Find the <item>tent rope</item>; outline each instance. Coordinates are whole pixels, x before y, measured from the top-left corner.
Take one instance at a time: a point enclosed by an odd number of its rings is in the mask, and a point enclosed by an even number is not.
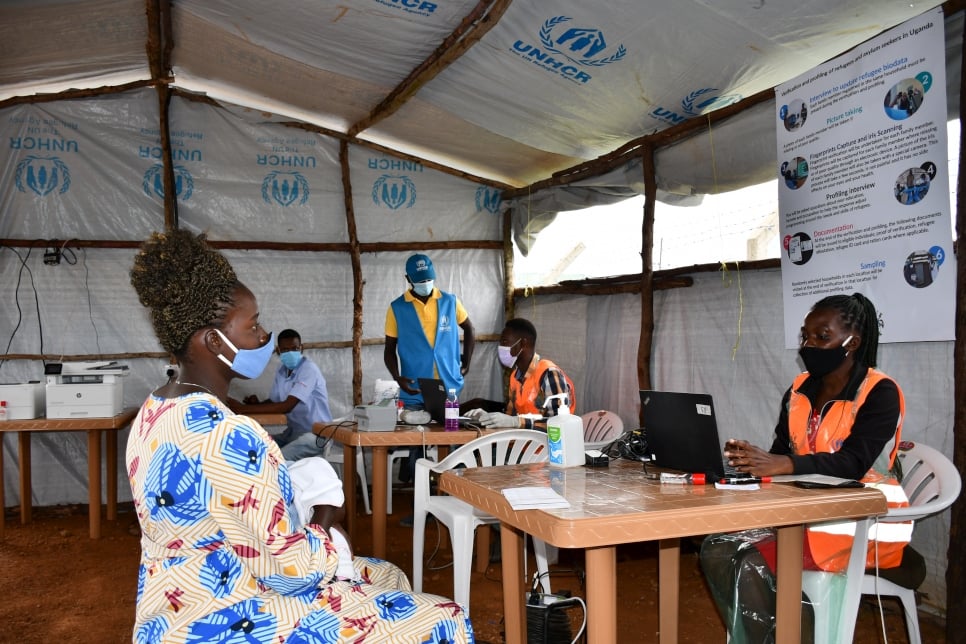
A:
[[[738,293],[738,313],[735,342],[732,347],[731,357],[734,362],[741,340],[743,313],[743,292],[740,277],[740,269],[739,262],[735,261],[735,273],[737,281]],[[716,163],[716,157],[713,138],[710,112],[706,114],[707,122],[707,129],[711,154],[711,161],[712,177],[714,189],[714,194],[718,194],[718,181]],[[722,272],[722,282],[725,287],[730,287],[733,282],[730,276],[730,272],[726,262],[722,260],[720,262],[720,269]],[[721,232],[720,220],[718,230],[720,236]]]

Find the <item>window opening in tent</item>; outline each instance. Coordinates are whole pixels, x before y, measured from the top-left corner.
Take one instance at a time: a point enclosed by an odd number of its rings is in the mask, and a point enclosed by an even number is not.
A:
[[[706,195],[699,206],[681,207],[657,203],[655,211],[653,270],[664,270],[695,265],[779,258],[780,250],[777,194],[777,179],[765,183],[718,195]],[[559,213],[554,221],[537,236],[526,258],[514,247],[514,285],[518,287],[552,285],[559,282],[639,273],[644,198],[640,196],[615,204]],[[960,128],[958,120],[948,122],[948,159],[951,212],[955,213],[958,175]],[[955,215],[951,220],[955,240]]]
[[[721,195],[707,195],[699,206],[679,207],[658,203],[655,210],[653,269],[657,270],[724,261],[777,258],[779,249],[777,233],[777,181],[766,183]],[[560,213],[554,221],[538,235],[527,257],[523,257],[515,248],[514,281],[516,287],[549,285],[565,281],[640,273],[644,197],[638,196],[616,204]]]

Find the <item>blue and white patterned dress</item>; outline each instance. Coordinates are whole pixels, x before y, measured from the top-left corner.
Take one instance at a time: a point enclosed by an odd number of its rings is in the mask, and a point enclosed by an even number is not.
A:
[[[281,452],[261,426],[248,417],[234,414],[213,395],[194,393],[171,399],[148,396],[132,426],[126,453],[127,469],[142,533],[134,643],[246,643],[410,642],[474,642],[472,627],[464,609],[456,602],[432,595],[412,593],[407,579],[399,568],[385,561],[356,557],[354,561],[363,581],[336,581],[338,554],[324,529],[311,525],[295,532],[289,509],[294,494]]]

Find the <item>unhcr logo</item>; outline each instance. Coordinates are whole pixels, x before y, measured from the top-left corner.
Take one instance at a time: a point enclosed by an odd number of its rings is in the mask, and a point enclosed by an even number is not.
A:
[[[262,182],[262,196],[265,203],[271,204],[273,201],[279,205],[287,207],[296,203],[303,205],[307,202],[310,192],[308,181],[300,172],[270,172]]]
[[[610,48],[601,29],[582,27],[560,27],[573,19],[567,16],[556,16],[545,21],[539,32],[540,46],[517,40],[512,47],[513,53],[556,74],[575,82],[586,83],[593,77],[581,68],[599,67],[621,60],[626,54],[626,48],[621,44],[617,45],[612,54],[605,55]]]
[[[375,0],[378,4],[408,13],[424,16],[430,16],[435,12],[438,6],[437,3],[431,2],[424,0]]]
[[[408,177],[383,174],[373,185],[372,196],[374,203],[384,205],[391,209],[396,210],[404,206],[408,209],[413,206],[416,200],[416,190],[415,185]]]
[[[500,191],[482,186],[476,189],[475,200],[476,208],[477,212],[481,212],[485,211],[494,214],[498,214],[502,203]]]
[[[71,181],[69,167],[57,157],[38,157],[30,155],[17,164],[15,175],[15,185],[20,192],[25,192],[29,189],[39,196],[43,197],[55,191],[62,195],[69,189]]]
[[[675,125],[693,117],[739,102],[743,97],[739,94],[718,95],[718,88],[701,88],[690,93],[681,101],[680,112],[660,106],[656,107],[649,112],[649,116],[667,123],[671,125]]]
[[[160,199],[164,199],[163,165],[154,163],[145,173],[143,179],[143,189],[145,194],[149,196],[156,196]],[[174,165],[175,196],[182,201],[186,201],[190,199],[193,193],[193,178],[189,171],[183,165]]]

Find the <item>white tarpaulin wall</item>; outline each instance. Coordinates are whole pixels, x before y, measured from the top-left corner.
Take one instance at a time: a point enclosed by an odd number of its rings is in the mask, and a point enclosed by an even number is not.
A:
[[[139,240],[164,226],[158,155],[156,101],[153,90],[142,90],[106,97],[0,109],[0,139],[11,142],[0,168],[0,238],[61,238],[64,261],[55,267],[42,264],[43,248],[0,249],[0,333],[6,354],[89,355],[161,352],[147,318],[127,280],[134,250],[72,247],[70,239]],[[327,137],[273,124],[251,123],[237,114],[255,115],[176,98],[172,103],[172,138],[181,225],[220,241],[346,243],[348,236],[337,143]],[[492,189],[357,146],[350,146],[349,171],[359,243],[406,241],[497,241],[502,235]],[[351,344],[353,277],[348,251],[226,250],[237,272],[258,296],[264,324],[270,329],[297,328],[306,343],[335,342]],[[440,287],[462,295],[476,327],[490,334],[501,327],[504,286],[501,250],[471,249],[432,251]],[[76,437],[54,433],[37,438],[34,493],[37,504],[83,501],[85,449],[73,449]],[[391,300],[405,290],[404,263],[409,251],[362,253],[363,339],[384,338],[385,311]],[[349,347],[308,351],[327,379],[333,414],[349,414],[352,402],[352,353]],[[161,381],[165,358],[127,360],[133,372],[125,381],[125,406],[137,406]],[[492,346],[481,346],[464,395],[501,396]],[[362,349],[363,396],[371,395],[375,379],[387,377],[381,344]],[[44,379],[40,361],[13,360],[0,365],[0,383]],[[15,441],[8,438],[5,475],[9,480],[6,503],[16,503]],[[258,382],[240,384],[233,394],[268,393],[275,362]]]
[[[524,186],[732,100],[766,90],[939,3],[839,0],[777,4],[729,1],[562,3],[515,0],[492,30],[390,117],[360,132],[358,137],[511,186]],[[349,241],[337,140],[276,123],[295,118],[343,132],[361,120],[425,59],[477,3],[471,0],[435,5],[389,0],[360,2],[187,0],[172,3],[173,88],[204,93],[225,103],[224,109],[178,97],[171,100],[170,121],[181,225],[221,241],[345,244]],[[140,240],[164,225],[160,185],[158,99],[153,89],[101,97],[0,107],[0,239]],[[782,341],[779,273],[741,273],[725,289],[718,275],[698,275],[692,288],[656,292],[653,385],[667,389],[706,391],[714,395],[724,437],[739,434],[768,445],[780,396],[798,368]],[[0,335],[5,354],[89,355],[161,352],[127,279],[133,249],[69,249],[58,266],[43,265],[43,246],[0,248]],[[0,6],[0,99],[150,79],[143,0],[14,0]],[[350,144],[349,177],[359,242],[499,241],[502,231],[491,188]],[[637,417],[637,349],[641,321],[638,295],[547,298],[519,302],[517,314],[533,319],[540,331],[538,349],[564,366],[577,383],[581,410],[613,408],[633,427]],[[298,328],[306,343],[352,340],[352,271],[346,250],[230,250],[225,253],[257,296],[269,329]],[[665,193],[687,196],[761,179],[762,168],[774,168],[774,104],[767,101],[703,135],[657,151],[658,187]],[[905,435],[947,452],[952,444],[952,343],[883,345],[880,363],[905,389],[909,409]],[[498,332],[502,324],[504,277],[499,249],[432,250],[441,287],[461,295],[480,334]],[[86,449],[80,436],[41,434],[34,436],[34,503],[86,502]],[[363,339],[380,339],[386,305],[403,290],[404,251],[362,253]],[[351,403],[352,351],[348,348],[308,349],[327,378],[334,414],[343,416]],[[926,591],[941,601],[948,515],[921,523],[914,542],[930,562]],[[492,342],[478,347],[464,396],[500,397],[501,382]],[[605,47],[582,41],[585,79],[540,56],[549,47],[565,52],[575,39],[563,41],[566,26],[593,27]],[[125,383],[125,405],[135,406],[162,380],[163,357],[127,360],[133,372]],[[385,374],[380,344],[362,348],[363,395]],[[14,360],[0,364],[0,382],[43,378],[40,361]],[[959,83],[960,17],[947,21],[947,80]],[[17,488],[16,441],[5,438],[4,469],[8,504]],[[270,374],[231,393],[267,392]],[[948,89],[951,105],[959,96],[958,86]]]

